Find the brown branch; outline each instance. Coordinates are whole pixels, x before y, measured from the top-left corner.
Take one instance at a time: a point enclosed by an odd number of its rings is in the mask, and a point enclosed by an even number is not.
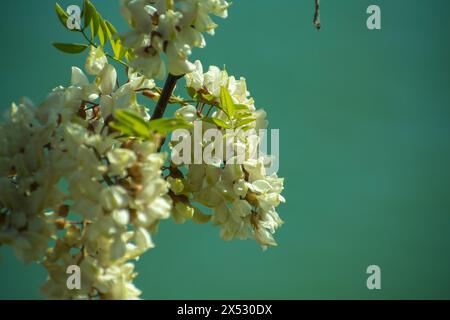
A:
[[[176,85],[176,82],[184,75],[176,76],[169,74],[164,85],[164,87],[150,120],[154,120],[162,118],[169,103]],[[162,137],[158,148],[158,153],[162,148],[165,142],[165,137]]]
[[[321,27],[320,16],[320,0],[315,0],[315,8],[313,21],[314,25],[318,31]]]
[[[163,117],[164,113],[169,102],[176,85],[176,82],[183,76],[175,76],[171,74],[169,74],[166,80],[163,90],[155,108],[155,109],[151,118],[151,120],[159,119]]]

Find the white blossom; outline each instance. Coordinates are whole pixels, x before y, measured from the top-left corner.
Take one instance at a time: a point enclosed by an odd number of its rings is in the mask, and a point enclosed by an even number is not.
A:
[[[91,75],[98,75],[104,68],[107,65],[108,61],[106,56],[101,47],[97,47],[91,46],[90,48],[90,52],[88,56],[85,64],[85,68],[87,72]]]
[[[212,164],[188,164],[188,174],[181,178],[170,177],[169,183],[175,200],[180,199],[180,195],[190,195],[190,203],[197,202],[211,209],[213,223],[220,226],[222,239],[229,240],[236,238],[244,239],[253,238],[264,248],[277,245],[272,235],[283,223],[276,210],[280,203],[285,201],[281,194],[283,187],[283,178],[278,178],[276,174],[266,175],[266,169],[265,156],[244,158],[244,162],[238,164],[236,156],[227,157],[225,153],[224,158]],[[203,68],[200,62],[196,60],[196,70],[186,76],[186,83],[188,88],[202,95],[207,94],[213,96],[213,103],[220,104],[221,87],[226,88],[236,104],[244,105],[253,120],[247,124],[247,129],[257,130],[266,128],[267,124],[265,118],[266,114],[262,109],[256,110],[253,100],[248,92],[245,79],[241,77],[239,80],[214,66],[209,67],[207,72],[203,74]],[[223,131],[225,149],[238,150],[249,150],[257,147],[261,142],[259,138],[254,139],[251,135],[246,135],[246,130],[236,130],[231,133],[213,124],[203,122],[205,127],[203,131],[212,127]],[[177,202],[174,207],[173,216],[176,222],[181,223],[190,218],[193,207],[189,204]],[[199,118],[198,110],[194,106],[186,105],[175,112],[176,116],[192,123]],[[211,115],[224,121],[228,120],[223,111],[219,109]],[[205,147],[205,141],[200,141],[201,148]],[[191,135],[195,137],[192,128]],[[247,151],[246,156],[251,155]]]
[[[164,63],[161,56],[165,53],[168,59],[168,72],[174,75],[182,75],[194,71],[195,65],[188,60],[192,52],[192,48],[197,47],[203,48],[206,44],[202,32],[214,34],[214,30],[217,26],[209,16],[214,15],[226,19],[229,5],[226,0],[175,0],[171,1],[161,0],[122,0],[121,12],[133,30],[123,35],[122,39],[125,45],[133,49],[136,57],[131,61],[131,66],[149,79],[156,77],[162,77],[165,73]]]

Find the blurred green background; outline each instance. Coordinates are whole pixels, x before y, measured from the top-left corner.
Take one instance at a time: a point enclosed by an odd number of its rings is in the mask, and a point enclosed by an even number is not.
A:
[[[193,58],[201,58],[204,64],[226,65],[229,73],[247,78],[249,88],[259,107],[268,111],[271,128],[279,128],[281,137],[280,175],[286,177],[285,196],[288,201],[279,211],[286,223],[278,232],[279,247],[264,252],[252,241],[222,242],[217,228],[192,224],[180,225],[165,220],[156,239],[157,247],[146,254],[137,265],[140,275],[136,282],[146,299],[303,299],[450,298],[450,103],[450,2],[445,0],[422,1],[402,0],[370,0],[322,1],[322,29],[319,33],[312,25],[313,0],[250,1],[235,0],[228,19],[220,21],[216,36],[207,38],[207,48],[194,51]],[[49,44],[54,41],[83,41],[79,35],[65,31],[58,22],[53,10],[54,1],[2,0],[0,18],[2,46],[0,64],[1,112],[24,94],[39,103],[54,86],[69,84],[71,65],[84,65],[84,56],[62,55]],[[39,265],[24,266],[16,260],[8,249],[1,248],[3,259],[0,265],[0,298],[42,298],[37,289],[45,281],[45,272]],[[93,0],[100,12],[121,30],[126,30],[124,19],[119,14],[118,0]],[[366,8],[371,4],[380,5],[382,12],[382,30],[370,32],[366,27]],[[369,291],[366,287],[366,267],[372,264],[380,265],[382,273],[382,290]],[[65,7],[71,4],[81,4],[81,0],[69,0],[60,2]]]

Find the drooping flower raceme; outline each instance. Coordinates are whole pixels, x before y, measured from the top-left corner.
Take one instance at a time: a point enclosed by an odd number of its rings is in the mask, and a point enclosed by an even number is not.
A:
[[[116,139],[117,133],[110,134],[105,122],[115,109],[126,108],[146,115],[145,108],[137,105],[134,88],[139,87],[134,76],[130,75],[131,81],[119,88],[115,87],[116,70],[110,65],[105,63],[94,84],[90,83],[82,71],[74,67],[72,71],[72,85],[68,88],[57,87],[40,106],[35,107],[26,99],[19,105],[13,105],[8,119],[0,128],[2,142],[0,152],[1,185],[0,200],[1,217],[0,244],[11,244],[18,256],[26,262],[43,259],[43,264],[50,275],[42,291],[52,298],[86,298],[98,296],[110,299],[122,299],[137,298],[141,292],[131,283],[135,275],[131,261],[154,246],[150,232],[156,229],[159,220],[170,217],[171,201],[166,194],[168,190],[166,181],[161,177],[161,167],[166,156],[159,152],[156,141],[145,141]],[[81,289],[72,291],[67,288],[67,268],[71,265],[79,265],[83,274]],[[47,249],[51,239],[55,240],[54,245]],[[88,102],[98,99],[100,95],[99,104]],[[65,235],[59,237],[57,230]]]
[[[66,288],[65,278],[61,278],[61,272],[65,271],[68,265],[79,265],[83,276],[82,290],[76,292],[77,299],[98,295],[103,298],[112,299],[137,298],[140,293],[131,282],[135,275],[133,271],[134,265],[128,261],[137,258],[147,250],[154,247],[150,231],[157,227],[159,220],[169,218],[171,203],[167,196],[167,184],[161,177],[161,167],[164,160],[163,154],[157,154],[157,145],[153,142],[131,141],[125,145],[116,139],[91,133],[85,128],[76,124],[69,124],[63,132],[64,140],[57,152],[64,156],[65,161],[60,163],[61,169],[69,173],[65,176],[68,186],[69,198],[73,204],[71,209],[81,215],[84,221],[82,226],[72,225],[67,227],[66,234],[47,255],[43,263],[49,272],[50,277],[43,290],[51,297],[72,297],[73,293]],[[76,256],[69,254],[72,247],[80,250]]]
[[[52,169],[53,157],[48,152],[48,144],[57,125],[70,118],[70,112],[64,106],[64,94],[55,91],[38,110],[29,100],[24,99],[19,105],[13,104],[6,121],[0,128],[0,244],[10,244],[17,256],[25,262],[37,260],[44,255],[47,248],[49,239],[55,234],[56,229],[50,221],[58,207],[63,200],[65,195],[56,187],[62,173]],[[56,114],[51,111],[55,104],[60,104],[60,113]]]
[[[199,223],[211,222],[220,227],[222,239],[253,238],[264,248],[277,245],[273,235],[282,222],[276,210],[282,201],[283,179],[266,171],[271,158],[262,153],[255,156],[253,151],[262,145],[261,137],[249,134],[267,127],[266,112],[257,108],[247,89],[245,78],[238,79],[213,66],[204,72],[201,61],[189,62],[192,47],[205,47],[204,32],[213,34],[216,26],[210,15],[226,18],[229,4],[224,0],[121,0],[122,12],[132,28],[131,32],[115,38],[115,29],[97,13],[91,2],[86,0],[84,10],[85,28],[91,28],[92,40],[88,38],[84,29],[80,31],[89,43],[85,46],[67,44],[55,46],[61,50],[72,53],[90,49],[83,69],[72,67],[70,86],[54,88],[44,102],[36,106],[26,98],[12,105],[0,127],[0,246],[8,244],[23,262],[40,262],[49,273],[41,292],[54,299],[137,299],[142,292],[132,284],[136,274],[133,263],[144,253],[155,246],[153,238],[161,220],[171,217],[179,224],[189,220]],[[178,163],[174,156],[177,146],[171,141],[172,159],[161,150],[166,137],[181,130],[183,139],[195,136],[188,142],[204,151],[208,147],[208,129],[214,129],[221,134],[215,143],[222,146],[225,152],[211,151],[211,157],[200,163]],[[154,108],[162,110],[169,104],[180,104],[174,118],[160,118],[138,99],[139,93],[158,102]],[[173,95],[173,80],[184,74],[189,101]],[[68,286],[68,270],[75,266],[81,271],[80,287]],[[164,89],[157,87],[154,78],[165,74],[164,53],[167,57],[169,75]],[[125,76],[120,75],[111,60],[126,66]],[[64,25],[68,15],[57,5],[58,16]],[[114,48],[114,56],[105,51],[106,36]],[[199,140],[195,138],[197,123],[201,124]],[[182,155],[190,159],[197,156],[190,152]],[[100,46],[93,43],[101,32]]]
[[[177,170],[177,174],[169,179],[172,191],[178,196],[183,195],[190,199],[212,209],[212,222],[221,227],[221,236],[227,240],[237,237],[242,239],[253,238],[265,248],[277,245],[272,235],[279,226],[283,223],[276,211],[276,207],[285,200],[280,194],[283,189],[283,180],[275,174],[266,175],[267,157],[263,155],[256,157],[250,157],[249,151],[258,147],[260,141],[258,136],[247,134],[249,130],[255,132],[266,127],[265,112],[261,110],[256,110],[253,99],[249,95],[244,77],[237,80],[232,76],[228,76],[226,71],[212,65],[205,74],[200,62],[196,60],[196,70],[186,76],[187,88],[198,101],[199,108],[204,109],[205,105],[218,106],[211,118],[206,117],[193,106],[189,105],[182,107],[176,112],[177,116],[191,122],[202,121],[203,131],[200,139],[195,139],[195,128],[191,130],[189,136],[194,136],[194,143],[200,144],[200,149],[209,144],[203,133],[211,129],[220,130],[223,134],[222,148],[226,150],[221,156],[210,163],[188,164],[188,173],[186,177],[180,177],[181,170]],[[221,104],[221,90],[229,93],[235,105],[239,106],[239,110],[231,116]],[[241,149],[244,156],[240,163],[235,156]],[[180,211],[179,217],[186,216]],[[231,131],[227,130],[232,128],[236,130]]]

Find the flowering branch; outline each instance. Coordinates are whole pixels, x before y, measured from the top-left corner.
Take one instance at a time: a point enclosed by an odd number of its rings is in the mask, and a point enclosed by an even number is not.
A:
[[[92,82],[80,68],[72,67],[70,87],[57,87],[38,108],[27,99],[13,105],[5,121],[0,124],[0,245],[7,244],[12,246],[16,255],[25,262],[38,261],[48,270],[48,277],[41,289],[48,297],[56,299],[137,299],[142,292],[134,286],[134,261],[154,246],[152,236],[161,220],[172,218],[177,223],[191,221],[201,224],[210,222],[219,227],[223,240],[252,238],[265,249],[277,245],[273,234],[283,223],[275,209],[283,202],[283,179],[266,171],[266,156],[262,154],[238,163],[214,150],[214,163],[207,163],[208,157],[198,165],[176,161],[160,151],[166,137],[178,129],[195,138],[195,126],[201,123],[217,132],[217,139],[227,136],[226,147],[232,150],[256,150],[261,143],[247,136],[246,131],[258,132],[267,126],[266,113],[256,107],[243,77],[238,79],[212,65],[205,73],[200,61],[190,62],[191,48],[205,46],[204,32],[212,34],[216,26],[210,16],[227,17],[229,4],[226,0],[195,0],[204,10],[174,4],[188,1],[121,1],[121,10],[133,30],[123,35],[99,14],[90,0],[84,0],[83,14],[84,28],[79,30],[88,43],[54,43],[57,49],[66,53],[77,54],[90,49],[85,65],[86,72],[96,79]],[[150,121],[147,107],[137,102],[137,91],[157,102]],[[119,85],[117,69],[109,63],[108,58],[126,66],[127,83]],[[178,80],[185,75],[187,92],[189,100],[173,94]],[[55,9],[61,24],[72,31],[68,13],[56,3]],[[173,118],[163,118],[168,104],[180,104]],[[167,69],[168,75],[163,88],[155,87],[155,79],[166,75]],[[182,148],[181,153],[191,159],[196,154]],[[111,45],[114,55],[104,52],[105,45]],[[61,189],[61,181],[65,182],[68,193]],[[319,19],[317,0],[315,22]],[[197,205],[202,205],[207,212],[203,213]],[[171,144],[173,150],[180,146]],[[91,30],[91,38],[85,30]],[[73,270],[73,276],[66,276]]]

